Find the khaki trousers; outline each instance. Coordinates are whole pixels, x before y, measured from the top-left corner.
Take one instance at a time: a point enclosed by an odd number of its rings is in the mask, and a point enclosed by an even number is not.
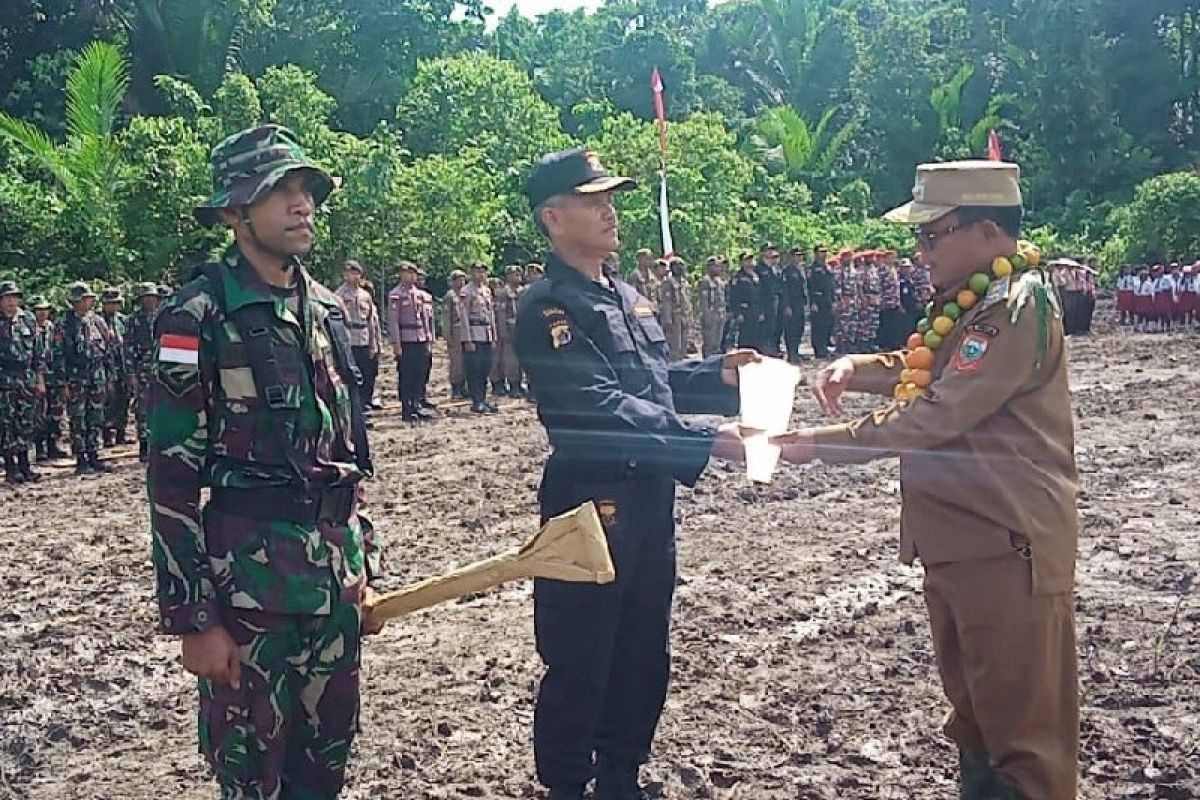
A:
[[[1072,594],[1033,595],[1031,564],[1015,551],[1012,555],[927,566],[924,584],[936,656],[945,694],[952,707],[943,730],[962,749],[987,752],[992,767],[1032,800],[1075,800],[1077,789],[1079,734],[1079,699]]]

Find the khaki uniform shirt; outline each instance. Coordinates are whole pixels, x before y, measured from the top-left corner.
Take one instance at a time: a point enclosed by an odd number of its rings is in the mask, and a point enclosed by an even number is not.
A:
[[[644,272],[640,269],[636,269],[631,277],[629,282],[641,296],[649,300],[657,306],[660,291],[659,286],[660,281],[652,271],[648,270]]]
[[[487,343],[497,341],[491,289],[485,285],[479,286],[469,282],[462,291],[462,302],[463,312],[466,322],[466,341],[478,343]]]
[[[726,311],[726,282],[720,278],[712,276],[705,276],[701,281],[699,289],[700,314],[702,322],[717,318],[723,319]]]
[[[506,284],[499,288],[495,294],[495,310],[496,330],[499,340],[511,342],[516,323],[518,306],[523,287],[513,287]]]
[[[992,557],[1027,548],[1033,563],[1033,586],[1036,593],[1068,592],[1072,590],[1078,529],[1076,506],[1078,488],[1072,416],[1062,324],[1050,315],[1039,364],[1040,321],[1032,298],[1013,323],[1006,299],[1018,284],[1005,281],[963,317],[936,353],[933,382],[922,397],[907,406],[896,402],[855,422],[816,429],[817,456],[827,462],[858,462],[899,455],[902,499],[901,559],[908,564],[917,556],[927,565]],[[898,354],[856,357],[856,378],[898,376],[903,365]],[[1034,274],[1020,280],[1039,280]]]
[[[351,346],[357,347],[368,347],[373,354],[379,351],[381,336],[381,324],[377,307],[370,293],[360,287],[352,287],[343,283],[336,291],[337,296],[341,299],[345,308],[347,330]]]

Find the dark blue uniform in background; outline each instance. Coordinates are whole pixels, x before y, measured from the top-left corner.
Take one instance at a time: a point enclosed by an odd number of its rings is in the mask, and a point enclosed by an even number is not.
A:
[[[593,776],[593,757],[616,764],[645,763],[665,699],[669,675],[669,626],[675,577],[674,506],[676,481],[691,487],[707,465],[714,433],[684,424],[679,413],[737,414],[738,392],[721,381],[721,357],[669,365],[665,337],[650,303],[612,272],[602,286],[551,254],[543,280],[530,287],[522,297],[514,338],[516,351],[535,388],[539,414],[552,446],[538,497],[543,521],[591,499],[597,503],[616,569],[616,582],[604,586],[539,579],[535,584],[535,628],[538,650],[548,668],[539,691],[534,726],[535,756],[539,780],[549,787],[582,785]]]

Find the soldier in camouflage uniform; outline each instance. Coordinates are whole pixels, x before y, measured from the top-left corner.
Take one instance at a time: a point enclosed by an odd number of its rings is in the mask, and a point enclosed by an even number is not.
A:
[[[357,513],[359,482],[371,472],[358,395],[359,383],[338,298],[311,277],[299,261],[313,246],[315,210],[334,189],[333,179],[306,157],[290,130],[268,124],[228,137],[213,150],[214,193],[194,214],[201,224],[225,223],[234,229],[235,243],[220,262],[204,265],[159,313],[155,329],[154,380],[150,390],[148,490],[151,505],[152,551],[162,632],[181,637],[183,667],[199,677],[199,742],[226,800],[331,800],[339,795],[358,716],[361,604],[367,592],[363,529]],[[208,504],[199,506],[203,486],[212,489]]]
[[[61,386],[66,402],[71,434],[72,451],[76,458],[76,475],[112,471],[98,459],[106,408],[106,394],[111,380],[109,374],[111,359],[108,350],[111,337],[103,319],[92,310],[97,297],[84,282],[75,282],[68,287],[68,302],[72,305],[54,331],[51,357],[57,386]]]
[[[124,341],[127,318],[121,311],[123,299],[119,289],[107,287],[101,291],[101,315],[108,329],[109,385],[107,392],[103,440],[106,447],[126,443],[131,392],[128,382],[133,376],[126,361]]]
[[[29,459],[29,451],[35,437],[37,416],[36,409],[37,401],[45,392],[44,370],[45,353],[39,343],[34,316],[20,307],[21,293],[14,281],[2,281],[0,285],[0,451],[3,455],[6,481],[11,484],[37,481],[41,477],[32,471]]]
[[[134,393],[134,405],[140,461],[145,462],[148,458],[148,447],[146,426],[148,393],[153,377],[154,326],[160,302],[160,296],[154,283],[143,283],[138,285],[136,299],[139,306],[138,310],[126,319],[124,342],[125,362],[129,373],[128,382],[129,389]]]
[[[44,368],[46,391],[38,401],[36,411],[35,447],[38,461],[67,456],[59,447],[58,441],[61,433],[62,420],[65,414],[65,406],[61,388],[55,383],[52,357],[52,345],[55,326],[50,317],[51,304],[41,295],[34,297],[33,308],[39,349],[45,356]]]

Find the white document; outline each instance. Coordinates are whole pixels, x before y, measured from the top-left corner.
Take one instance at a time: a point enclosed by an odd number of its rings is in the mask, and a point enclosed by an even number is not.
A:
[[[739,369],[739,378],[742,426],[758,431],[744,436],[747,476],[753,482],[770,483],[782,449],[768,440],[788,431],[794,402],[795,392],[801,376],[800,369],[781,359],[765,358],[761,362],[742,365]]]

